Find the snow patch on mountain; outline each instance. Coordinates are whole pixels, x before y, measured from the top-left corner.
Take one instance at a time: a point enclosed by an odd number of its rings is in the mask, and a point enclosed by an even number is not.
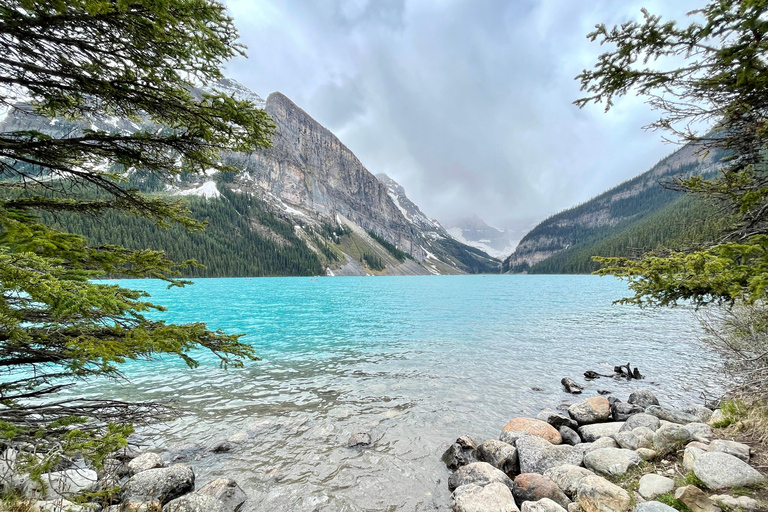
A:
[[[205,181],[202,185],[195,188],[185,190],[181,190],[173,192],[173,195],[188,196],[193,195],[203,197],[207,199],[220,197],[221,195],[214,181]]]

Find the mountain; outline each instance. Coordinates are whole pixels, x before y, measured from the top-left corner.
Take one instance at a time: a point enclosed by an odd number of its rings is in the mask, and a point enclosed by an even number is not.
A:
[[[452,220],[448,225],[447,231],[455,240],[483,251],[492,256],[499,258],[504,258],[513,252],[519,240],[514,240],[511,230],[494,227],[489,225],[477,216],[473,216]]]
[[[653,168],[582,204],[559,213],[543,221],[523,237],[516,249],[503,263],[503,272],[562,273],[581,273],[594,271],[598,265],[591,261],[593,255],[612,256],[636,256],[646,251],[662,247],[681,247],[713,238],[728,220],[721,216],[713,217],[713,206],[685,195],[665,188],[661,184],[671,181],[675,176],[710,175],[716,171],[722,158],[722,152],[712,151],[703,155],[693,146],[687,145],[658,162]]]
[[[270,94],[266,101],[234,80],[223,80],[215,88],[253,101],[267,111],[277,127],[271,148],[250,153],[233,153],[222,156],[226,162],[242,169],[239,175],[180,176],[171,183],[163,183],[136,170],[128,176],[132,185],[149,192],[189,197],[193,217],[209,222],[209,228],[202,235],[189,235],[177,229],[169,231],[158,230],[143,220],[110,215],[97,220],[65,215],[49,220],[63,228],[85,235],[94,243],[122,243],[127,246],[164,249],[175,259],[195,258],[207,266],[208,270],[190,269],[184,272],[192,276],[253,275],[297,275],[436,274],[499,271],[500,262],[474,248],[459,244],[440,232],[442,228],[406,215],[390,194],[388,187],[373,176],[341,141],[280,92]],[[145,122],[108,117],[74,123],[60,119],[51,120],[34,115],[28,107],[14,110],[0,124],[0,132],[35,129],[61,138],[84,128],[127,133],[152,127]]]

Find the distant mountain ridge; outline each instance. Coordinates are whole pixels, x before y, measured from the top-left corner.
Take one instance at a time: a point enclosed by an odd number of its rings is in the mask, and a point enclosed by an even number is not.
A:
[[[518,242],[512,239],[512,235],[510,230],[497,228],[489,225],[476,215],[455,220],[450,223],[447,231],[455,240],[481,250],[492,256],[503,259],[513,252]]]

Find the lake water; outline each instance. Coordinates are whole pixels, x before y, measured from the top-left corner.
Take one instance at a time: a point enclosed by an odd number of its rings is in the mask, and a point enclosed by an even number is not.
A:
[[[205,321],[212,328],[244,333],[262,360],[240,369],[220,370],[212,356],[202,354],[202,367],[191,371],[177,359],[132,364],[128,369],[129,383],[91,383],[84,389],[93,394],[122,398],[176,401],[184,416],[156,432],[137,437],[150,449],[165,452],[193,443],[205,447],[239,433],[248,434],[230,453],[193,452],[186,461],[195,468],[198,488],[216,477],[232,477],[249,494],[246,511],[325,511],[444,510],[448,509],[447,471],[439,456],[460,435],[469,434],[479,441],[497,437],[508,419],[576,400],[561,389],[560,378],[569,376],[581,382],[583,371],[610,372],[613,366],[630,362],[648,377],[644,381],[622,382],[604,378],[587,383],[584,398],[606,389],[624,401],[634,388],[649,387],[665,404],[701,403],[700,391],[718,392],[710,367],[717,361],[701,347],[699,326],[689,311],[611,305],[613,301],[629,294],[625,284],[615,279],[592,276],[424,276],[420,277],[206,279],[184,289],[168,289],[160,281],[125,281],[120,284],[149,291],[154,301],[170,308],[162,317],[173,322]],[[370,432],[374,445],[363,450],[345,447],[351,433]]]

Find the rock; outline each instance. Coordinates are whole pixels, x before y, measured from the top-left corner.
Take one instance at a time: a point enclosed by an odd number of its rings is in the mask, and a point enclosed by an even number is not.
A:
[[[220,440],[212,445],[209,449],[213,453],[225,453],[230,452],[233,448],[233,443],[227,440]]]
[[[713,411],[712,415],[707,423],[712,426],[723,426],[718,424],[725,422],[725,415],[721,409],[716,409],[718,410]]]
[[[532,501],[537,501],[546,498],[550,499],[565,509],[571,501],[563,492],[556,483],[543,475],[532,473],[524,473],[519,475],[515,478],[512,492],[518,506],[522,506],[523,502]]]
[[[234,480],[221,478],[210,482],[197,491],[198,494],[213,496],[222,503],[223,507],[226,512],[239,512],[243,505],[247,499],[247,495],[245,493]]]
[[[581,394],[584,388],[584,387],[572,379],[565,376],[561,381],[561,383],[567,393],[574,394]]]
[[[720,452],[732,455],[748,463],[750,456],[750,448],[748,445],[734,441],[724,440],[713,440],[709,445],[707,451],[714,452]]]
[[[618,448],[619,446],[613,438],[608,436],[604,436],[599,438],[591,443],[581,443],[587,445],[587,449],[585,450],[585,454],[592,451],[603,448]]]
[[[628,399],[628,403],[639,406],[645,409],[650,406],[655,405],[659,405],[659,402],[653,392],[648,389],[638,389],[631,393]]]
[[[688,447],[695,447],[700,449],[704,451],[708,451],[709,447],[709,444],[697,441],[691,441],[685,446]]]
[[[689,446],[691,445],[685,447],[682,464],[685,471],[693,471],[693,465],[697,457],[705,451],[695,446]]]
[[[501,512],[519,512],[511,491],[506,485],[498,482],[492,482],[483,487],[479,485],[473,484],[462,485],[455,490],[451,497],[451,508],[453,512],[484,512],[488,511]]]
[[[127,467],[129,475],[133,475],[150,469],[161,468],[165,466],[164,462],[159,454],[152,452],[147,452],[138,456],[127,463]]]
[[[158,500],[153,500],[151,501],[124,501],[119,505],[117,506],[117,512],[160,512],[162,509],[162,503]]]
[[[637,504],[635,508],[635,512],[676,512],[676,509],[672,507],[657,501],[650,501],[646,502]]]
[[[593,472],[585,468],[570,464],[566,464],[545,470],[544,475],[552,481],[570,498],[574,498],[576,494],[581,481],[588,476],[596,476]]]
[[[41,501],[37,501],[28,509],[23,509],[32,512],[84,512],[95,512],[94,504],[84,505],[78,505],[63,498],[59,498],[54,500]],[[0,509],[5,510],[17,510],[15,509],[5,509],[0,506]]]
[[[582,441],[578,433],[569,427],[564,425],[559,427],[558,432],[560,433],[563,443],[571,445],[575,445],[581,443]]]
[[[749,511],[757,509],[758,503],[756,500],[747,496],[741,496],[737,498],[729,495],[713,495],[709,497],[714,503],[732,510],[738,510],[739,508],[745,511]]]
[[[611,403],[611,416],[614,421],[625,421],[634,414],[643,413],[645,409],[638,405],[626,403],[617,400]]]
[[[244,442],[247,440],[249,436],[248,436],[247,432],[239,432],[232,434],[228,439],[228,441],[235,444],[239,444]]]
[[[473,484],[484,486],[492,482],[498,482],[504,484],[511,490],[513,489],[513,481],[502,471],[485,462],[475,462],[460,467],[450,476],[448,482],[449,490],[453,491],[462,485]]]
[[[442,460],[450,470],[454,470],[461,466],[477,461],[475,452],[477,447],[477,442],[471,437],[466,435],[457,439],[446,451],[442,456]]]
[[[95,470],[84,468],[74,468],[62,471],[47,473],[40,475],[41,480],[45,483],[45,498],[50,500],[68,496],[83,491],[89,491],[94,489],[98,480],[98,476]]]
[[[194,490],[194,473],[191,467],[181,464],[177,464],[167,468],[157,468],[144,471],[131,477],[123,487],[122,492],[123,501],[147,501],[158,500],[165,504],[178,497]]]
[[[347,443],[347,447],[361,447],[370,446],[372,443],[371,435],[366,432],[359,432],[354,434],[349,438]]]
[[[655,459],[658,455],[656,451],[651,449],[643,448],[639,448],[634,451],[641,457],[641,459],[645,461],[649,461]]]
[[[521,512],[567,512],[567,510],[551,499],[543,498],[541,500],[535,501],[528,501],[524,502],[521,508]]]
[[[574,430],[578,429],[578,423],[569,417],[550,408],[546,408],[539,412],[536,417],[538,419],[548,423],[558,430],[560,426],[566,426]]]
[[[690,440],[690,433],[681,425],[664,425],[655,431],[653,437],[653,448],[660,454],[665,454],[677,450]]]
[[[190,493],[172,500],[163,506],[162,512],[226,512],[221,502],[211,495],[194,493]]]
[[[638,427],[645,427],[655,432],[660,426],[660,421],[658,417],[648,414],[641,413],[637,414],[634,414],[626,420],[620,431],[631,431]]]
[[[636,450],[639,448],[653,448],[653,444],[654,432],[648,428],[642,426],[630,431],[621,431],[613,435],[612,437],[621,448],[632,450]]]
[[[639,481],[638,493],[646,500],[650,500],[662,494],[666,494],[672,492],[675,487],[674,481],[672,479],[655,474],[651,473],[642,476]]]
[[[518,439],[517,444],[518,457],[521,473],[536,473],[543,474],[547,469],[565,464],[581,465],[583,456],[582,452],[577,452],[573,446],[567,445],[553,445],[538,437],[532,436],[526,436]]]
[[[729,487],[748,487],[762,483],[766,480],[759,472],[737,457],[723,452],[703,452],[697,456],[693,464],[693,472],[708,488],[714,490]]]
[[[679,424],[698,423],[706,423],[711,416],[711,411],[705,407],[699,406],[693,406],[683,409],[674,409],[666,407],[662,407],[657,405],[652,405],[647,408],[645,412],[664,420]]]
[[[515,445],[518,438],[525,436],[534,436],[542,438],[552,444],[562,444],[562,439],[558,431],[548,423],[534,418],[520,417],[511,420],[504,426],[500,436],[500,440],[509,444]]]
[[[630,468],[638,466],[642,461],[639,455],[635,451],[618,448],[603,448],[586,453],[584,457],[584,465],[589,469],[597,473],[604,475],[612,475],[617,476],[625,474]]]
[[[484,441],[477,449],[475,453],[477,460],[488,463],[507,474],[512,475],[518,473],[518,458],[517,449],[511,445],[495,439]]]
[[[583,512],[581,508],[578,504],[574,503],[570,503],[567,509],[568,511],[569,512]]]
[[[568,412],[571,417],[581,425],[603,422],[607,421],[610,416],[610,405],[608,401],[605,397],[599,396],[584,400],[572,405],[568,408]]]
[[[694,422],[696,423],[689,423],[684,425],[684,427],[690,434],[691,439],[696,439],[696,440],[709,442],[714,436],[714,433],[711,427],[705,423]]]
[[[692,512],[722,512],[720,508],[700,489],[692,484],[684,487],[678,488],[675,492],[675,498],[686,505]]]
[[[593,442],[603,437],[611,437],[620,431],[623,425],[621,422],[613,422],[609,423],[604,423],[587,425],[579,427],[578,432],[584,442]]]
[[[582,480],[578,489],[575,502],[580,505],[584,512],[622,512],[627,511],[630,505],[630,497],[627,491],[603,478],[599,476],[589,476]]]

